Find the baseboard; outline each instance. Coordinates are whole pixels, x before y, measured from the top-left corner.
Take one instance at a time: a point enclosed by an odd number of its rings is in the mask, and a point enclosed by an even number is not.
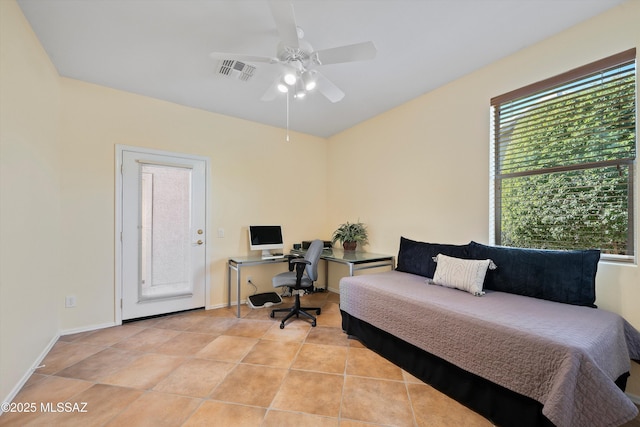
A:
[[[220,304],[210,305],[206,305],[205,310],[209,310],[221,308],[225,308],[227,307],[227,303],[222,303]],[[329,286],[328,291],[333,292],[339,294],[339,288],[334,288],[330,287]],[[240,305],[246,305],[247,303],[246,299],[242,299],[240,303],[242,304]],[[231,303],[231,307],[236,307],[236,305],[235,301]]]
[[[227,308],[227,303],[220,303],[222,304],[208,305],[205,308],[205,310],[209,310],[223,308]],[[236,307],[236,305],[235,301],[233,302],[232,302],[230,307]],[[241,300],[241,305],[245,305],[246,304],[246,300]]]
[[[40,366],[44,359],[61,336],[69,335],[77,333],[92,331],[102,329],[109,327],[115,326],[114,322],[107,323],[78,328],[70,329],[61,331],[55,336],[51,340],[42,351],[30,369],[25,373],[21,379],[13,388],[9,394],[1,402],[11,402],[26,383],[31,376]],[[3,412],[0,408],[0,416]]]
[[[32,365],[32,367],[28,370],[5,398],[0,402],[11,402],[23,387],[32,375],[40,366],[42,362],[47,355],[58,340],[61,335],[55,335],[45,347]],[[0,407],[0,416],[4,412]]]
[[[79,333],[92,331],[106,328],[116,326],[115,321],[106,323],[77,328],[70,329],[64,330],[60,332],[59,336],[64,336]]]

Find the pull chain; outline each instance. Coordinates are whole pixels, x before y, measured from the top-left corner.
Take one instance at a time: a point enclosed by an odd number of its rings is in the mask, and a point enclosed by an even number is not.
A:
[[[289,92],[287,92],[286,97],[286,142],[289,142],[290,138],[289,137]]]

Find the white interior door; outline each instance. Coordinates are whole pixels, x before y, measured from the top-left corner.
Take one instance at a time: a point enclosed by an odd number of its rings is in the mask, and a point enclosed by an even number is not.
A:
[[[126,320],[196,308],[205,307],[206,283],[206,164],[205,160],[188,157],[122,150],[122,230],[121,263],[122,285],[122,320]]]

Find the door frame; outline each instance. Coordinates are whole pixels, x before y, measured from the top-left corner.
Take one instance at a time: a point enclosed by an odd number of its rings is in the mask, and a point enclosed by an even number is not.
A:
[[[114,233],[115,263],[114,270],[115,274],[114,287],[114,303],[115,325],[122,325],[122,289],[123,279],[122,274],[123,268],[122,249],[123,209],[122,188],[123,184],[122,169],[122,161],[123,151],[131,151],[145,154],[160,155],[185,158],[195,160],[200,160],[205,162],[205,258],[206,265],[205,272],[205,310],[210,306],[210,259],[211,254],[210,223],[211,202],[209,194],[210,170],[210,159],[207,157],[182,153],[125,145],[115,144],[115,222]]]

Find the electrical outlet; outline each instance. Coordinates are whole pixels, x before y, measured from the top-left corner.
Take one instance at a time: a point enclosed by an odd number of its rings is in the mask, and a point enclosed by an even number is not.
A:
[[[65,307],[67,308],[71,308],[76,307],[76,296],[66,296],[65,299]]]
[[[252,280],[252,276],[247,276],[247,277],[246,279],[249,284]]]

